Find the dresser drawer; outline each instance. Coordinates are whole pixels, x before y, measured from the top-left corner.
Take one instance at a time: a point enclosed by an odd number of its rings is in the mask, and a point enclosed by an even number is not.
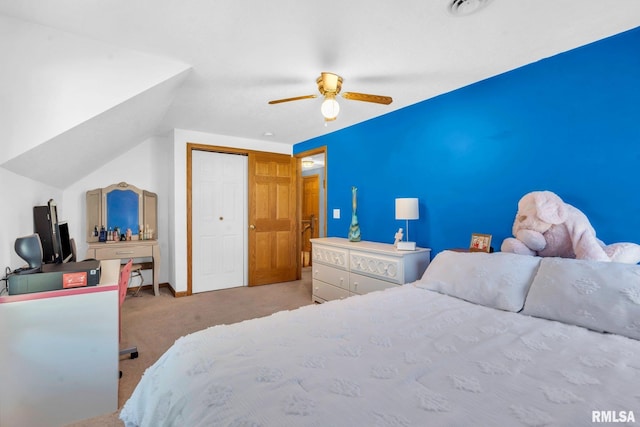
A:
[[[399,284],[404,284],[404,272],[402,258],[391,257],[382,255],[357,251],[351,251],[350,256],[350,271],[355,273],[364,275]]]
[[[124,247],[117,247],[119,246],[110,247],[108,243],[105,243],[105,247],[95,249],[95,259],[120,259],[127,258],[150,257],[153,255],[152,250],[153,250],[152,246],[143,245],[137,246],[132,245]]]
[[[334,286],[319,280],[313,279],[312,283],[313,289],[313,295],[318,297],[326,301],[331,300],[347,298],[350,294],[348,290]]]
[[[328,246],[316,244],[312,244],[312,256],[313,264],[320,263],[344,270],[348,270],[348,257],[349,251],[343,248]]]
[[[332,267],[321,264],[314,264],[312,268],[312,278],[316,279],[335,286],[348,290],[349,288],[349,284],[348,280],[349,274],[347,271],[341,270],[337,268]]]
[[[365,294],[370,292],[382,290],[393,287],[400,286],[400,285],[392,283],[382,280],[370,277],[357,274],[351,273],[350,278],[350,292],[357,294]]]

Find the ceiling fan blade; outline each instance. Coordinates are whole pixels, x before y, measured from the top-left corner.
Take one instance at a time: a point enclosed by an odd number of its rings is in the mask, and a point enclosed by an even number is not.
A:
[[[370,94],[359,93],[351,92],[346,92],[342,94],[342,97],[346,99],[376,103],[388,105],[392,102],[392,98],[387,96],[374,95]]]
[[[301,96],[276,100],[269,101],[268,103],[271,104],[276,104],[286,102],[301,100],[306,99],[317,98],[317,95],[304,95],[306,96]]]

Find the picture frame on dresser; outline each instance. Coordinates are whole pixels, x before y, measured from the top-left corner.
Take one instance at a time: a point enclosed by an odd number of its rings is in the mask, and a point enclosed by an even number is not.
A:
[[[491,243],[492,235],[490,234],[472,233],[469,250],[471,252],[487,252],[487,253],[491,252]]]

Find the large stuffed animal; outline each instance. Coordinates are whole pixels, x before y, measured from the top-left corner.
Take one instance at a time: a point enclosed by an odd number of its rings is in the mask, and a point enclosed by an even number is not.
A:
[[[606,245],[596,237],[596,233],[585,214],[575,207],[563,202],[561,198],[551,191],[534,191],[523,196],[518,203],[518,209],[512,230],[515,237],[511,237],[504,240],[501,246],[503,252],[546,257],[559,257],[601,261],[610,261],[634,264],[640,262],[640,245],[632,243],[618,243]]]

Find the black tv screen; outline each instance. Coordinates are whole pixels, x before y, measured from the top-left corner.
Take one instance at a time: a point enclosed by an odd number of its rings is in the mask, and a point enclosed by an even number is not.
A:
[[[51,210],[49,206],[34,206],[34,232],[38,234],[41,241],[43,253],[43,263],[53,263],[58,262],[60,253],[57,229],[57,222],[54,222],[55,214],[51,216]]]
[[[71,253],[68,227],[65,229],[66,235],[63,242],[60,235],[56,203],[52,198],[46,206],[34,206],[34,233],[38,234],[41,241],[43,253],[43,261],[45,264],[50,263],[62,263]],[[63,244],[67,246],[63,255]]]
[[[68,224],[67,222],[59,222],[58,225],[59,235],[61,247],[61,256],[62,262],[68,262],[72,260],[73,256],[69,231]]]

